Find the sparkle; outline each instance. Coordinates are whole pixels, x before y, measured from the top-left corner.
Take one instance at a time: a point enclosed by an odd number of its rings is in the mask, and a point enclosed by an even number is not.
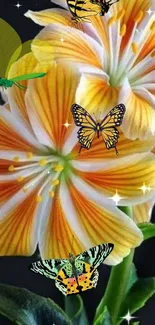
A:
[[[18,2],[15,6],[19,9],[22,5]]]
[[[111,199],[116,203],[114,204],[118,205],[118,202],[122,199],[124,198],[120,196],[119,197],[118,191],[117,193],[117,189],[116,192],[114,196],[113,197],[109,197],[109,199]]]
[[[128,312],[124,317],[120,317],[123,319],[127,321],[128,325],[129,325],[131,320],[136,318],[138,317],[132,317],[130,314],[129,309]]]
[[[70,124],[66,121],[65,125],[64,123],[63,125],[67,128],[71,125],[72,124]]]
[[[153,12],[150,8],[145,12],[147,12],[149,16],[154,12],[154,10]]]
[[[147,190],[149,192],[153,189],[149,186],[148,188],[145,184],[146,183],[143,183],[143,187],[142,185],[139,189],[141,189],[144,195],[145,194]]]
[[[64,38],[62,36],[60,39],[61,42],[64,42]]]

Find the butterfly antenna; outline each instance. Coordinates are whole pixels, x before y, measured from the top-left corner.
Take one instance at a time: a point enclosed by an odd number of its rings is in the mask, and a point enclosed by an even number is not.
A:
[[[80,155],[82,148],[82,146],[81,146],[78,153]]]
[[[118,151],[115,145],[116,156],[117,154],[118,156]]]

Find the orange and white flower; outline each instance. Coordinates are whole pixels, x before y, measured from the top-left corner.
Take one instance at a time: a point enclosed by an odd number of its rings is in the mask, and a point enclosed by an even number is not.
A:
[[[94,140],[91,150],[82,150],[79,157],[78,152],[79,146],[77,138],[77,132],[70,109],[75,100],[75,94],[80,78],[79,74],[73,67],[54,62],[47,70],[47,75],[43,78],[28,81],[28,88],[26,93],[14,86],[8,92],[9,107],[1,106],[0,115],[0,244],[0,255],[32,255],[38,245],[42,258],[65,257],[70,250],[73,236],[75,237],[72,250],[75,255],[92,246],[106,242],[112,242],[115,246],[114,250],[107,260],[107,264],[118,264],[123,257],[129,254],[131,248],[139,245],[142,240],[142,234],[134,222],[124,213],[119,210],[112,198],[116,192],[121,196],[120,205],[138,204],[152,198],[153,190],[144,194],[141,189],[143,182],[148,186],[155,189],[155,159],[153,154],[149,152],[153,146],[154,140],[153,136],[143,141],[125,139],[122,132],[118,144],[119,157],[116,157],[115,150],[107,150],[101,139]],[[9,77],[14,74],[18,75],[25,64],[25,73],[32,72],[32,64],[38,72],[33,54],[28,54],[26,62],[22,57],[13,67]]]
[[[123,122],[122,127],[126,137],[133,139],[139,138],[144,139],[155,133],[155,65],[155,14],[149,15],[147,11],[152,4],[150,0],[121,0],[112,6],[109,11],[104,17],[96,16],[91,18],[92,24],[88,23],[83,23],[83,31],[70,26],[71,14],[67,10],[55,8],[38,12],[28,11],[25,15],[41,25],[45,27],[36,38],[43,41],[40,47],[35,41],[32,47],[36,57],[50,61],[54,59],[58,60],[62,59],[76,64],[82,74],[77,94],[77,102],[85,107],[89,112],[94,111],[101,111],[105,114],[113,106],[121,102],[125,103],[127,110]],[[66,0],[53,0],[52,2],[60,5],[66,9],[67,5]]]

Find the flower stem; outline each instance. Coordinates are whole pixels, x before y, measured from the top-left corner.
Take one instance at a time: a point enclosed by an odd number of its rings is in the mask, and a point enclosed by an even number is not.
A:
[[[113,266],[111,272],[107,287],[104,296],[99,305],[96,312],[95,319],[96,320],[103,311],[104,307],[107,306],[108,310],[109,311],[111,316],[112,322],[115,325],[120,323],[118,318],[121,305],[126,293],[129,278],[134,254],[134,250],[132,249],[129,255],[125,258],[124,258],[123,262],[116,266]],[[130,218],[133,212],[129,209],[131,208],[124,207],[120,209],[126,213]]]

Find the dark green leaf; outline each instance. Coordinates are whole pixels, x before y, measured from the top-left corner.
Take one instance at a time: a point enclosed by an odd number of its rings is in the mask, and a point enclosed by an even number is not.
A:
[[[105,306],[103,310],[103,312],[94,323],[94,325],[112,325],[112,323],[110,315],[107,307]]]
[[[143,224],[139,224],[138,226],[142,232],[144,237],[144,240],[148,239],[152,237],[155,237],[155,224],[149,223],[141,223]]]
[[[155,278],[146,278],[144,279],[140,279],[134,284],[129,292],[125,298],[123,304],[122,302],[121,308],[119,314],[118,320],[116,324],[117,325],[119,325],[123,320],[119,318],[123,316],[121,315],[126,315],[129,309],[131,315],[144,306],[147,301],[155,292]]]
[[[67,316],[60,307],[53,302],[50,298],[45,298],[35,294],[26,289],[18,288],[13,286],[5,285],[0,284],[0,313],[12,321],[16,324],[25,325],[52,325],[53,323],[59,325],[71,325],[71,322]]]
[[[84,307],[82,297],[81,299],[80,295],[73,295],[65,298],[65,311],[68,316],[71,320],[73,325],[89,325],[89,324]]]

